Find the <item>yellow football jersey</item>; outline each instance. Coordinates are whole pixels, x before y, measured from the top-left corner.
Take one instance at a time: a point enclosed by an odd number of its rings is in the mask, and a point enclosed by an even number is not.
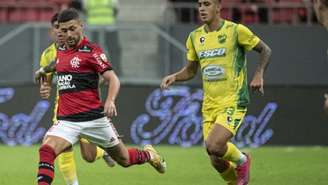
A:
[[[50,64],[51,62],[56,60],[57,54],[57,48],[55,43],[52,44],[42,52],[42,53],[40,61],[40,67],[44,67]],[[56,117],[58,105],[58,91],[57,93],[55,103],[54,112],[53,121],[55,122],[57,120]]]
[[[199,62],[201,69],[203,84],[204,95],[203,106],[203,111],[232,104],[239,106],[246,106],[249,102],[249,96],[247,82],[246,57],[246,51],[250,50],[258,44],[260,40],[257,36],[252,33],[248,28],[243,25],[224,20],[217,31],[207,32],[204,25],[196,29],[190,33],[186,42],[187,52],[187,57],[188,61]]]

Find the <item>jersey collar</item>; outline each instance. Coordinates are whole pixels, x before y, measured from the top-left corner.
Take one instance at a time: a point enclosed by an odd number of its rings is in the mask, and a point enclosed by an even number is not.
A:
[[[223,26],[224,26],[225,22],[225,21],[223,18],[219,25],[217,29],[215,30],[216,32],[220,31]],[[209,33],[207,30],[207,26],[205,23],[204,28],[205,33]]]
[[[73,52],[77,50],[83,46],[84,45],[88,43],[89,42],[88,38],[84,36],[80,43],[75,47],[70,49],[66,50],[66,52],[72,52],[73,50]]]
[[[88,38],[84,36],[82,40],[76,47],[76,49],[77,49],[89,42]]]

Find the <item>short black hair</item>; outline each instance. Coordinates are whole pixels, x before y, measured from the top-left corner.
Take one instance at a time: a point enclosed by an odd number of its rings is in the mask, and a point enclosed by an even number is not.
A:
[[[69,8],[69,9],[64,10],[59,13],[58,17],[58,21],[59,23],[71,21],[69,20],[79,20],[80,18],[79,19],[79,14],[77,10],[73,8]]]
[[[60,14],[56,13],[51,17],[51,25],[54,25],[55,22],[58,21],[58,15]]]

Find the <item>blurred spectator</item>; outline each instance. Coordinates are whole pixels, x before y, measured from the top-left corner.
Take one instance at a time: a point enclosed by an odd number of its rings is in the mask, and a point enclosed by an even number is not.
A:
[[[258,9],[257,12],[258,16],[259,20],[258,18],[259,23],[263,23],[265,24],[269,22],[268,9],[268,7],[264,6],[266,2],[264,1],[266,0],[255,0],[257,4],[258,3],[261,4]]]
[[[116,74],[121,75],[121,49],[117,27],[115,27],[117,20],[118,10],[119,12],[118,0],[82,0],[83,8],[86,13],[86,18],[88,26],[94,27],[97,26],[112,26],[102,29],[98,29],[91,32],[91,39],[99,43],[104,43],[104,48],[106,51]],[[103,32],[104,30],[104,34],[102,35]],[[102,36],[103,36],[103,41]]]
[[[169,0],[172,4],[174,8],[175,16],[176,14],[176,19],[178,22],[185,23],[189,23],[198,22],[198,12],[197,8],[193,8],[193,5],[197,5],[195,4],[199,1],[197,0]],[[178,3],[182,3],[189,4],[188,6],[184,7],[177,6],[180,4]]]
[[[249,5],[248,7],[244,9],[244,20],[246,20],[246,23],[258,23],[256,22],[263,23],[268,23],[268,9],[265,5],[265,1],[263,0],[242,0],[243,3],[248,3]]]
[[[235,7],[233,8],[232,9],[232,20],[233,22],[240,23],[242,18],[242,12],[240,8]]]
[[[303,7],[298,8],[297,10],[298,22],[306,23],[308,20],[308,15],[309,17],[307,10],[306,5],[304,0],[295,0],[295,2],[297,2]]]
[[[86,14],[85,9],[84,11],[82,0],[72,0],[69,4],[68,8],[69,6],[69,8],[73,8],[77,10],[79,13],[80,18],[85,22],[86,22],[86,16],[85,16]]]

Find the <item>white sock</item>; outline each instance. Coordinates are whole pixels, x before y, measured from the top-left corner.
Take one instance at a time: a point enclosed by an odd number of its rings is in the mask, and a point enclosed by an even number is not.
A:
[[[71,185],[79,185],[78,182],[77,178]]]
[[[247,158],[245,154],[241,153],[240,158],[238,161],[236,161],[237,166],[239,166],[243,164],[247,161]]]

